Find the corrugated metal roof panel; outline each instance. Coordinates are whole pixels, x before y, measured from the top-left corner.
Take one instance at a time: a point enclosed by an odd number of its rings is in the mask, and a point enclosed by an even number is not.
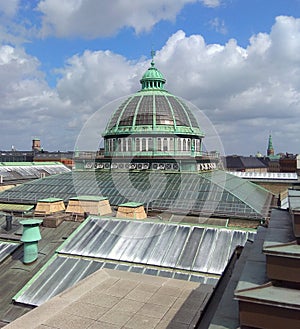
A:
[[[95,217],[90,217],[81,230],[80,230],[64,243],[58,251],[62,254],[66,254],[110,260],[134,263],[159,267],[179,269],[221,275],[234,249],[238,245],[243,245],[246,241],[251,233],[246,231],[237,231],[226,229],[183,225],[142,222],[125,220],[107,219],[102,219]]]
[[[9,255],[13,253],[13,251],[21,244],[17,243],[12,243],[4,242],[0,241],[0,263],[6,259]]]

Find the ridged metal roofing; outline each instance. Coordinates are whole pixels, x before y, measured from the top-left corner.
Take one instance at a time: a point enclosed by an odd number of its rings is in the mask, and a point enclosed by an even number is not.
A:
[[[4,182],[9,181],[27,179],[34,179],[39,178],[43,175],[51,175],[63,173],[70,172],[70,169],[60,163],[54,162],[56,163],[25,163],[4,163],[0,164],[0,176],[2,176]]]
[[[83,278],[101,268],[106,268],[191,281],[212,284],[216,284],[220,275],[223,271],[236,246],[245,244],[246,240],[254,238],[255,232],[238,231],[233,230],[155,222],[142,222],[108,218],[90,217],[73,233],[57,251],[57,255],[53,257],[50,261],[13,299],[17,302],[32,305],[39,305],[61,292],[70,287]]]
[[[199,173],[162,173],[150,171],[140,172],[120,172],[114,171],[110,172],[98,171],[94,172],[84,171],[76,171],[29,182],[0,193],[0,202],[36,203],[38,199],[53,197],[61,198],[67,201],[77,195],[95,195],[107,197],[112,206],[131,201],[144,203],[149,209],[158,210],[169,210],[174,212],[221,216],[226,217],[235,217],[253,219],[263,219],[267,217],[272,194],[259,186],[222,171]]]
[[[237,245],[243,245],[250,236],[253,237],[254,233],[243,231],[234,231],[234,230],[195,226],[149,222],[141,222],[125,220],[90,218],[80,230],[59,249],[59,253],[110,260],[168,268],[179,269],[189,271],[207,273],[221,275],[233,251]]]
[[[199,135],[204,136],[204,133],[200,129],[196,119],[186,104],[180,99],[166,92],[154,90],[155,91],[140,92],[130,97],[123,103],[119,107],[112,116],[105,130],[104,136],[117,135],[127,133],[158,133],[160,132],[176,134],[184,133],[188,133],[192,135]]]
[[[0,263],[6,259],[20,244],[18,243],[12,243],[4,242],[0,241]]]

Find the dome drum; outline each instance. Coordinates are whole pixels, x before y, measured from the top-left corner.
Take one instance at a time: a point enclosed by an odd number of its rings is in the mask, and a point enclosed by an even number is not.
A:
[[[154,136],[136,135],[131,135],[126,137],[112,138],[106,138],[105,143],[105,156],[131,156],[135,155],[154,156],[185,156],[192,157],[201,156],[202,152],[202,148],[201,139],[189,136],[176,136],[172,135],[168,136],[167,135],[163,136],[159,135]]]

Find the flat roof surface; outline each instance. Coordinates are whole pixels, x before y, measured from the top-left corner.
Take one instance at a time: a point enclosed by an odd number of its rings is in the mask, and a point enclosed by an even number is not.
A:
[[[263,249],[273,246],[276,246],[280,244],[284,244],[289,243],[295,241],[295,238],[293,230],[292,221],[290,213],[286,210],[273,209],[271,213],[271,217],[266,236],[263,246]]]
[[[269,283],[253,288],[244,290],[240,290],[236,292],[235,296],[239,299],[250,301],[254,301],[262,303],[265,303],[269,305],[275,305],[285,308],[283,307],[295,308],[300,310],[300,290],[296,289],[291,289],[284,287],[273,286],[271,283]]]
[[[300,249],[299,245],[295,242],[287,244],[282,244],[270,246],[264,248],[264,253],[268,255],[275,255],[292,258],[300,258]]]
[[[80,282],[76,285],[6,326],[7,329],[25,329],[46,328],[53,329],[62,328],[83,329],[87,328],[92,329],[101,328],[120,329],[183,328],[194,327],[202,312],[212,292],[213,286],[167,278],[156,277],[107,269],[101,269]]]
[[[94,195],[81,195],[79,196],[70,198],[70,200],[87,201],[98,201],[107,200],[107,197]]]

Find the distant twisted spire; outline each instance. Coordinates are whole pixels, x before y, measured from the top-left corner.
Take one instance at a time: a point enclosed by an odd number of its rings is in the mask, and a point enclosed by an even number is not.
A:
[[[267,152],[267,156],[273,156],[274,154],[274,150],[272,141],[272,137],[270,133],[269,135],[268,145]]]

